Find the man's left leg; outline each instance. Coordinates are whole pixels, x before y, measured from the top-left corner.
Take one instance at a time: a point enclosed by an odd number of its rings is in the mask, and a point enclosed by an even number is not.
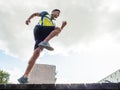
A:
[[[44,39],[45,40],[38,44],[38,45],[51,51],[55,50],[50,46],[48,42],[54,37],[58,35],[61,31],[62,30],[58,27],[54,27],[56,28]]]

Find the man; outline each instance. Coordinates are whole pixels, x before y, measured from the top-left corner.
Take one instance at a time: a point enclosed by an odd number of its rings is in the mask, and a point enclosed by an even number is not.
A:
[[[48,50],[52,51],[55,49],[51,47],[49,43],[49,42],[53,37],[57,36],[66,25],[68,23],[65,21],[63,21],[61,27],[56,27],[54,23],[53,24],[53,20],[55,20],[60,15],[60,11],[59,9],[56,9],[52,10],[51,14],[49,14],[49,13],[45,11],[38,13],[33,13],[26,21],[26,23],[28,26],[32,18],[37,16],[40,17],[41,17],[41,18],[37,25],[35,26],[34,31],[34,35],[35,43],[34,50],[33,54],[28,63],[27,69],[26,70],[23,76],[18,79],[18,82],[24,84],[24,83],[28,83],[28,76],[34,65],[36,60],[39,56],[41,52],[42,52],[44,48]]]

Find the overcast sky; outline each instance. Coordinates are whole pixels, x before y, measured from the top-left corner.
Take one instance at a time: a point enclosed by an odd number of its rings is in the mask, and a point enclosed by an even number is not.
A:
[[[58,37],[56,37],[50,41],[50,44],[56,49],[52,52],[44,50],[42,54],[38,59],[36,63],[43,64],[49,64],[56,65],[57,73],[57,83],[76,83],[97,82],[120,68],[120,54],[120,15],[120,0],[71,0],[69,1],[61,0],[8,0],[0,0],[0,55],[1,61],[0,68],[7,71],[11,74],[10,81],[17,84],[17,79],[23,74],[25,69],[26,69],[27,63],[33,52],[34,42],[33,33],[33,29],[35,25],[36,25],[40,18],[37,17],[31,20],[30,26],[25,26],[25,21],[32,13],[37,12],[46,11],[51,12],[52,9],[57,8],[61,10],[61,16],[56,20],[56,25],[60,26],[63,20],[67,20],[68,24]]]

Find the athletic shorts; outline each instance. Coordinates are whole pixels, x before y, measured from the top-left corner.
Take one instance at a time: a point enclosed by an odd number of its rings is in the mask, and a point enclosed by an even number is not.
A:
[[[36,25],[34,29],[34,36],[35,42],[34,49],[36,49],[37,48],[39,43],[45,39],[55,28],[55,26],[42,26]]]

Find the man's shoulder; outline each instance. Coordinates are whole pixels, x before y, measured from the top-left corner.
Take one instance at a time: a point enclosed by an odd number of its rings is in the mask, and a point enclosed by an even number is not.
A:
[[[50,14],[46,11],[42,11],[41,13],[40,11],[40,16],[44,16],[48,14]]]

